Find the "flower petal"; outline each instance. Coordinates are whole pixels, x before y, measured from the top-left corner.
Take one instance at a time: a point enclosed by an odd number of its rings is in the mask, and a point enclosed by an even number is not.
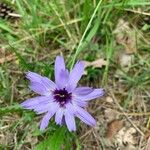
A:
[[[74,115],[70,114],[66,109],[65,114],[65,121],[67,126],[70,132],[71,131],[75,131],[76,129],[76,127]]]
[[[58,84],[61,83],[60,76],[62,70],[65,70],[65,65],[64,58],[61,56],[57,56],[55,62],[55,81],[56,85],[60,85]]]
[[[48,125],[49,121],[54,114],[55,114],[58,109],[58,105],[56,102],[50,109],[49,111],[43,118],[40,125],[40,130],[44,130]]]
[[[84,101],[88,101],[96,98],[101,97],[104,95],[104,90],[100,88],[101,89],[94,89],[93,92],[89,93],[91,94],[83,95],[76,95],[77,99],[83,100]]]
[[[43,103],[43,104],[48,103],[48,102],[50,98],[50,97],[43,96],[39,96],[37,97],[36,97],[28,99],[22,103],[20,105],[25,108],[28,109],[33,109],[35,106],[40,105]]]
[[[94,89],[89,87],[77,87],[74,92],[76,93],[74,94],[81,95],[85,95],[89,94],[94,91]]]
[[[40,82],[41,80],[41,78],[42,76],[36,73],[29,71],[26,73],[26,78],[30,80],[32,82]]]
[[[29,87],[35,92],[41,95],[49,95],[50,90],[52,90],[56,88],[56,86],[54,82],[50,80],[46,77],[42,77],[42,76],[36,73],[28,71],[26,75],[27,79],[31,80],[29,81],[31,82]]]
[[[54,114],[50,112],[48,112],[43,118],[40,125],[40,130],[44,130],[48,125],[49,121]]]
[[[73,101],[75,103],[77,103],[75,104],[81,107],[85,107],[89,104],[87,102],[76,98],[74,98]]]
[[[67,111],[68,112],[72,115],[74,115],[76,110],[75,109],[74,105],[75,107],[74,103],[69,103],[71,102],[67,103],[65,106]]]
[[[37,114],[40,114],[45,113],[51,111],[52,112],[56,112],[56,110],[57,110],[59,106],[58,103],[54,102],[50,102],[48,103],[44,105],[44,104],[40,106],[40,105],[35,107],[34,110]]]
[[[46,104],[42,106],[43,105],[39,105],[34,108],[34,111],[37,113],[35,114],[40,114],[45,113],[49,111],[51,107],[52,104],[53,106],[53,102],[50,103],[50,102]]]
[[[29,88],[36,93],[42,95],[46,95],[50,94],[50,90],[48,93],[47,89],[43,86],[43,84],[36,82],[32,82],[34,83],[30,83]]]
[[[76,116],[82,120],[82,121],[91,126],[95,126],[96,124],[96,122],[94,118],[86,111],[80,107],[76,107]]]
[[[42,77],[41,82],[42,80],[43,85],[48,89],[55,89],[56,88],[56,84],[52,81],[46,77]]]
[[[21,102],[21,106],[22,106],[27,109],[32,110],[33,110],[38,114],[40,114],[48,112],[54,104],[53,99],[53,97],[51,96],[48,97],[44,96],[40,96],[38,97],[32,98],[27,100],[22,103]]]
[[[84,72],[84,65],[82,61],[80,61],[76,63],[73,69],[70,73],[69,77],[68,88],[67,86],[68,91],[71,91],[75,89],[77,85],[78,82],[82,76]]]
[[[66,70],[61,70],[59,78],[59,84],[57,84],[58,88],[62,89],[65,88],[68,82],[69,78],[69,72],[66,68]]]
[[[57,112],[56,113],[55,118],[55,122],[60,125],[62,124],[62,121],[64,113],[64,109],[63,108],[59,108]]]

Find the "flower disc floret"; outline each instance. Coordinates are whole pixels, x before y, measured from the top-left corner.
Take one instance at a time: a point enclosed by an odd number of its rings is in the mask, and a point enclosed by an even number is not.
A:
[[[58,89],[54,90],[53,94],[54,98],[55,101],[59,103],[62,108],[67,102],[71,102],[72,94],[68,92],[65,88],[61,89]]]

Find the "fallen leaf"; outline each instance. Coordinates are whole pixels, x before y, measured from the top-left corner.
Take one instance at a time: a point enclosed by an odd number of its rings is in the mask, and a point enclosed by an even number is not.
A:
[[[116,144],[120,146],[125,145],[123,143],[123,139],[126,129],[124,126],[123,129],[122,127],[116,135],[115,138],[115,143],[118,143]]]
[[[108,108],[104,110],[104,116],[105,120],[109,123],[113,121],[113,120],[117,120],[119,117],[119,113],[117,111],[110,108]]]
[[[146,145],[145,150],[150,150],[150,137],[149,137]]]
[[[5,133],[1,134],[0,135],[0,145],[7,145],[11,143],[13,143],[14,134],[12,133],[6,132],[5,130]]]
[[[15,56],[12,54],[9,55],[2,58],[0,58],[0,64],[4,64],[2,63],[10,61],[16,58],[15,57]]]
[[[132,65],[130,64],[132,64],[134,59],[134,55],[130,54],[122,53],[119,55],[119,64],[123,67],[127,67]]]
[[[88,61],[84,61],[85,67],[89,67],[92,66],[94,68],[101,68],[102,66],[106,66],[107,63],[108,62],[101,58],[99,59],[98,59],[94,61],[90,62]]]
[[[113,103],[113,99],[112,98],[108,96],[107,98],[106,96],[106,102],[111,103]]]
[[[135,146],[131,144],[127,144],[125,147],[125,145],[121,146],[120,147],[121,150],[137,150],[137,146],[136,148]]]
[[[146,141],[150,136],[150,132],[146,132],[148,133],[145,133],[144,138]]]
[[[133,147],[136,143],[137,145],[137,142],[134,136],[134,135],[136,132],[136,131],[133,127],[127,128],[123,127],[117,134],[115,137],[116,141],[117,144],[118,142],[118,145],[123,146],[124,146],[125,143],[126,147],[128,145],[133,145]]]
[[[124,47],[125,52],[128,54],[132,54],[136,52],[137,51],[136,46],[135,30],[130,27],[129,24],[129,23],[122,19],[121,18],[118,22],[118,23],[115,30],[114,31],[115,36],[116,34],[116,39],[117,43],[123,45]]]
[[[123,126],[123,121],[117,120],[116,120],[112,121],[112,122],[108,124],[108,129],[106,135],[106,136],[110,141],[112,139]]]
[[[132,128],[127,129],[124,135],[123,140],[124,143],[129,143],[134,145],[135,143],[136,145],[136,142],[134,138],[133,134],[137,133],[136,132],[135,128],[131,127]]]
[[[130,68],[134,62],[134,54],[128,54],[126,53],[122,50],[120,50],[117,55],[117,61],[118,59],[117,63],[120,64],[120,65],[125,72],[128,72]],[[124,73],[123,74],[122,70],[118,69],[117,68],[115,76],[118,77],[122,76]]]

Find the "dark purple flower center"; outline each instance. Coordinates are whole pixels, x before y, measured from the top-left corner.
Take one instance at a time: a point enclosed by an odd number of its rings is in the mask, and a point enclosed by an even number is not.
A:
[[[62,106],[64,106],[69,100],[70,102],[72,97],[71,93],[67,93],[69,92],[64,88],[65,89],[58,89],[60,90],[57,89],[53,92],[55,101],[56,101]]]

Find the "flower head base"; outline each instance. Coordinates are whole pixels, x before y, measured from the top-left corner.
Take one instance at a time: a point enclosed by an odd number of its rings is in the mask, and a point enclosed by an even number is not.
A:
[[[53,93],[54,100],[59,103],[60,107],[63,107],[66,103],[71,101],[72,97],[72,94],[68,92],[65,88],[61,89],[55,89]]]
[[[30,89],[40,95],[40,96],[35,97],[27,100],[20,104],[24,107],[24,108],[33,110],[38,114],[46,113],[42,120],[40,126],[41,130],[45,129],[48,125],[50,118],[55,115],[55,122],[60,125],[64,123],[66,124],[70,132],[71,131],[75,131],[76,129],[75,121],[75,117],[79,117],[82,121],[91,126],[94,126],[96,123],[95,119],[86,111],[85,112],[84,108],[90,100],[103,96],[104,92],[103,89],[99,88],[100,89],[95,89],[88,87],[77,87],[77,84],[83,74],[84,70],[84,66],[82,61],[77,62],[74,67],[70,72],[66,69],[63,57],[59,56],[57,56],[55,62],[55,83],[46,77],[44,77],[36,73],[32,72],[28,72],[26,76],[30,81]]]

